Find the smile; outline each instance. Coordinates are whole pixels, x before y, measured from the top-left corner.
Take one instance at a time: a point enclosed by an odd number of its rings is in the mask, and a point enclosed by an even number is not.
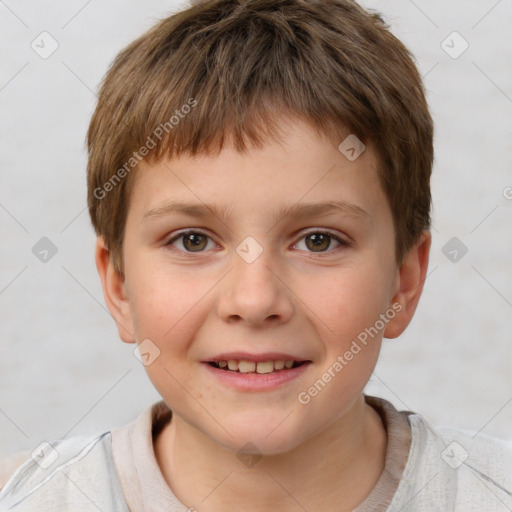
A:
[[[309,360],[296,360],[289,357],[281,358],[282,354],[268,354],[262,357],[253,355],[231,354],[229,358],[225,354],[203,362],[203,366],[213,378],[223,386],[242,392],[267,392],[279,389],[283,386],[288,385],[300,378],[313,363]]]
[[[207,364],[219,369],[236,373],[249,373],[266,374],[284,370],[295,368],[305,363],[305,361],[281,360],[258,361],[236,360],[231,359],[227,360],[212,361]]]

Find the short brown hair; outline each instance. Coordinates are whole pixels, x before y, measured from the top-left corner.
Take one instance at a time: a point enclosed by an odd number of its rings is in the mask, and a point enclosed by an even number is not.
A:
[[[130,172],[143,157],[151,161],[184,153],[193,155],[221,150],[226,138],[232,136],[237,150],[243,152],[247,149],[246,138],[257,147],[263,146],[266,136],[277,137],[278,112],[285,112],[304,120],[338,145],[349,130],[365,144],[372,144],[377,154],[380,180],[392,211],[396,235],[396,259],[399,263],[425,229],[430,227],[430,178],[433,161],[433,125],[426,101],[422,81],[409,51],[389,30],[379,14],[366,11],[352,0],[203,0],[161,21],[118,54],[104,78],[87,136],[89,158],[87,171],[89,212],[97,235],[103,235],[117,271],[123,272],[122,250],[123,236],[134,174]]]

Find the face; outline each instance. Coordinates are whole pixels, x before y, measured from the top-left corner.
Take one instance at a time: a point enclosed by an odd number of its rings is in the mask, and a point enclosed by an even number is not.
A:
[[[352,162],[340,150],[305,124],[295,122],[287,125],[284,139],[241,154],[230,146],[215,156],[182,157],[140,167],[130,201],[124,240],[124,279],[120,284],[123,307],[116,314],[134,335],[124,331],[123,341],[145,343],[149,365],[145,367],[153,384],[179,420],[224,446],[237,449],[251,441],[263,454],[284,452],[317,435],[344,417],[361,394],[376,364],[383,334],[394,327],[400,312],[389,313],[400,289],[400,274],[395,262],[395,236],[391,211],[378,179],[376,157],[370,146]],[[293,361],[293,367],[280,369],[285,361]]]

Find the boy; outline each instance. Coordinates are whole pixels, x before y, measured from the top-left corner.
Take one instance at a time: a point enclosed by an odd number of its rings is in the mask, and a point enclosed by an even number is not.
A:
[[[502,441],[453,429],[434,427],[418,414],[398,411],[387,401],[364,395],[363,390],[375,366],[383,337],[396,338],[407,328],[418,303],[428,267],[433,126],[420,79],[409,53],[380,20],[349,0],[250,0],[205,0],[166,19],[121,52],[106,75],[88,133],[88,194],[90,215],[98,236],[96,259],[106,301],[123,341],[138,344],[141,360],[162,398],[131,424],[90,439],[74,438],[52,443],[52,451],[19,467],[0,492],[1,510],[201,511],[428,511],[510,510],[512,506],[512,451]]]

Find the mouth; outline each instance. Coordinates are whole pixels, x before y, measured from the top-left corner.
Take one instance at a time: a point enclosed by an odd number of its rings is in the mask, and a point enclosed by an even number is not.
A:
[[[296,368],[310,362],[311,361],[300,361],[288,359],[284,360],[284,359],[261,361],[256,361],[229,359],[224,360],[208,361],[207,363],[212,367],[232,373],[236,373],[251,374],[249,373],[264,374],[277,373]]]
[[[299,358],[295,355],[278,352],[270,352],[255,354],[243,351],[218,354],[202,362],[211,375],[222,385],[240,392],[268,392],[280,389],[284,386],[290,385],[302,377],[313,361]]]

